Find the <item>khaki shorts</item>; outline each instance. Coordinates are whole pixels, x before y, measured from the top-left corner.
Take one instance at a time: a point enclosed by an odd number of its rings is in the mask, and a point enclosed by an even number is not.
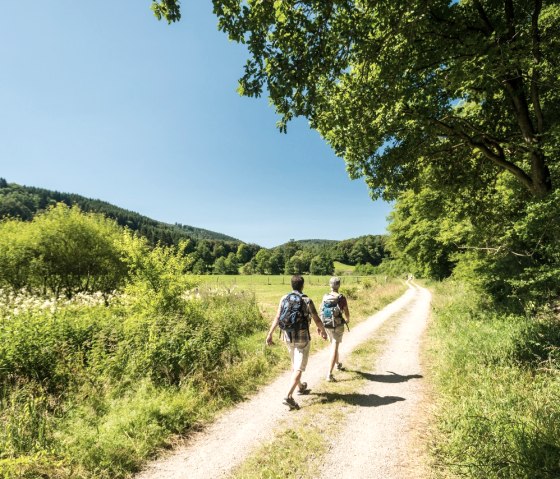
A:
[[[340,325],[335,328],[325,328],[326,331],[330,342],[334,342],[341,343],[344,331],[344,324]]]
[[[292,342],[286,341],[285,343],[288,349],[290,356],[293,370],[305,371],[307,365],[310,349],[310,342],[302,343]]]

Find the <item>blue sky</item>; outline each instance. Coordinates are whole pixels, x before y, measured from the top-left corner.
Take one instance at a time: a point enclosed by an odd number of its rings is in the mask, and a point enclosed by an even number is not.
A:
[[[27,2],[11,2],[0,18],[0,176],[11,182],[69,192],[103,200],[165,222],[177,222],[220,232],[264,246],[274,246],[293,239],[325,238],[339,240],[363,235],[385,233],[389,204],[371,201],[364,180],[350,181],[343,160],[335,156],[323,140],[301,118],[289,124],[287,136],[275,128],[277,117],[266,98],[254,99],[239,97],[235,90],[246,58],[244,47],[229,41],[216,27],[210,0],[183,1],[183,21],[170,26],[156,20],[149,8],[150,1],[84,2],[31,0]]]

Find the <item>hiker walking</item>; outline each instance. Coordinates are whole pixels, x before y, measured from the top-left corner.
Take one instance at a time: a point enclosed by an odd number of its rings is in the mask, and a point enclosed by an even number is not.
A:
[[[307,296],[303,294],[304,278],[298,274],[291,277],[292,292],[281,298],[275,318],[273,320],[266,339],[267,346],[273,344],[272,335],[277,326],[282,330],[281,334],[290,354],[292,367],[292,374],[288,391],[286,396],[283,400],[283,404],[287,405],[290,409],[299,409],[299,404],[293,399],[293,394],[297,387],[299,395],[308,393],[307,383],[301,381],[302,374],[307,365],[310,348],[310,316],[314,320],[318,333],[323,339],[327,339],[327,334],[314,305],[313,301]]]
[[[347,300],[345,296],[339,293],[339,289],[341,280],[337,277],[332,277],[329,282],[331,289],[330,293],[324,294],[320,309],[321,320],[327,332],[331,346],[331,350],[329,362],[329,367],[326,380],[333,383],[335,379],[332,373],[336,364],[337,370],[343,370],[343,366],[339,360],[339,346],[342,340],[345,324],[348,328],[350,317]]]

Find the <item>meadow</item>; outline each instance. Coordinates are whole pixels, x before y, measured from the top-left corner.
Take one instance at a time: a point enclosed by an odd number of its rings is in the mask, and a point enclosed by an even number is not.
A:
[[[230,291],[242,290],[254,293],[263,314],[267,317],[273,316],[279,303],[280,298],[291,290],[290,279],[292,275],[241,275],[237,276],[225,275],[201,275],[196,277],[199,283],[209,288],[224,288]],[[341,276],[341,291],[352,297],[361,286],[381,286],[390,281],[386,276]],[[331,276],[305,275],[304,293],[310,297],[317,306],[320,304],[323,295],[329,291],[329,280]]]

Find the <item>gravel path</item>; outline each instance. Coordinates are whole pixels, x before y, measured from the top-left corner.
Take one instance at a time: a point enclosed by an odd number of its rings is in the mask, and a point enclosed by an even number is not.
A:
[[[286,407],[281,404],[290,373],[286,372],[252,398],[227,411],[203,431],[193,434],[188,443],[149,465],[143,472],[136,476],[137,479],[173,479],[222,478],[239,465],[259,446],[273,437],[274,427],[286,414]],[[344,362],[344,356],[370,337],[387,319],[412,305],[419,310],[414,334],[410,335],[405,346],[396,344],[392,350],[396,353],[395,363],[382,363],[379,371],[396,371],[403,375],[418,374],[417,359],[417,346],[409,342],[417,340],[425,323],[426,309],[429,305],[429,293],[425,290],[411,286],[402,296],[371,317],[353,328],[346,334],[340,348],[340,358]],[[415,381],[405,381],[398,383],[382,383],[372,380],[370,385],[377,395],[398,395],[410,400],[393,403],[396,410],[417,402],[413,399],[414,391],[392,390],[391,386],[415,386]],[[328,348],[311,355],[303,379],[312,388],[324,378],[328,353]],[[400,443],[406,431],[406,425],[399,422],[397,431],[391,432],[389,424],[385,430],[386,438],[382,441],[394,440]],[[382,416],[390,412],[385,408],[363,407],[365,414],[378,410]],[[388,476],[362,475],[358,477],[414,477],[410,476]],[[402,363],[406,356],[412,356],[411,363]],[[401,446],[388,444],[387,451]],[[374,454],[378,451],[377,439],[373,439],[375,447]],[[306,397],[300,397],[300,403],[305,405]],[[356,417],[356,421],[365,421],[370,419]],[[380,386],[388,387],[388,391],[381,391]],[[374,418],[372,424],[377,424],[379,418]],[[343,477],[340,473],[335,477]],[[344,477],[352,477],[344,473]]]
[[[429,316],[431,295],[426,289],[416,287],[416,296],[408,308],[396,333],[370,373],[363,374],[369,380],[360,394],[363,399],[346,418],[338,435],[331,438],[332,444],[318,476],[322,479],[337,479],[343,477],[355,479],[370,479],[374,478],[395,479],[429,477],[424,466],[423,452],[415,436],[415,428],[419,422],[418,418],[422,415],[424,391],[420,366],[420,340]]]

